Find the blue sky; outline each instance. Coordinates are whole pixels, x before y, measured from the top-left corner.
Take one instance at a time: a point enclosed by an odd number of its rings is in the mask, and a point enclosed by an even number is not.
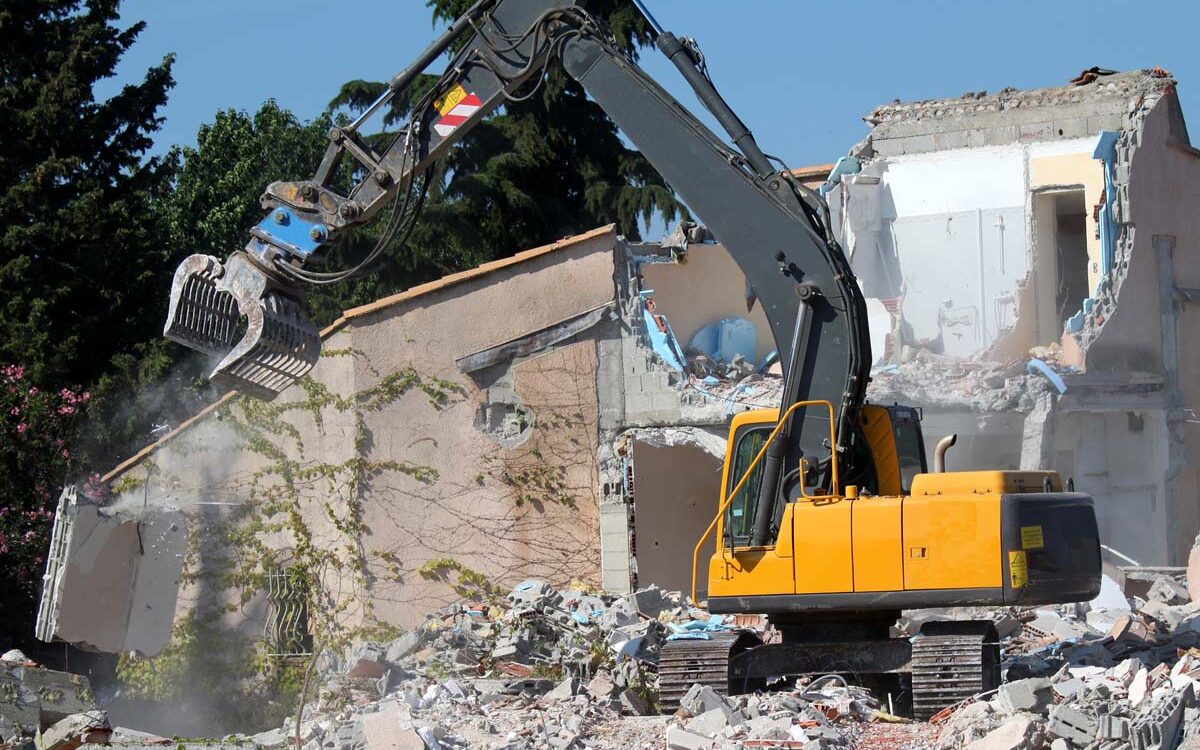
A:
[[[1200,142],[1200,63],[1195,34],[1200,25],[1200,3],[1195,0],[1021,0],[990,2],[975,0],[868,0],[814,3],[795,0],[645,0],[666,29],[699,39],[717,84],[766,149],[796,166],[834,161],[867,132],[860,118],[882,102],[960,95],[967,91],[1059,85],[1090,65],[1122,69],[1161,65],[1179,78],[1184,111],[1193,121],[1194,140]],[[358,78],[382,80],[406,65],[437,33],[422,0],[239,0],[125,0],[122,20],[145,20],[149,26],[124,60],[115,85],[174,52],[176,81],[157,148],[194,143],[197,128],[221,108],[256,109],[270,97],[306,120],[318,114],[344,81]],[[649,72],[688,103],[693,101],[672,67],[650,48],[642,56]]]

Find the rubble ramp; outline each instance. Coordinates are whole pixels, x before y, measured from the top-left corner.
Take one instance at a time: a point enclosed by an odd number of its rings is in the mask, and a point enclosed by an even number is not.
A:
[[[999,639],[994,624],[989,621],[940,621],[925,623],[912,643],[911,674],[914,718],[927,720],[944,709],[983,693],[996,689],[1000,683],[1000,654]]]
[[[703,638],[668,640],[661,646],[658,669],[659,701],[661,713],[672,714],[679,709],[682,698],[694,684],[710,687],[721,695],[729,695],[735,692],[730,684],[730,659],[738,654],[760,644],[758,637],[749,631],[730,630],[705,633]]]
[[[191,255],[181,263],[174,275],[164,336],[198,351],[223,357],[209,377],[214,384],[269,401],[306,374],[315,364],[319,356],[321,343],[319,333],[304,313],[303,294],[297,289],[285,286],[269,276],[244,253],[235,253],[224,264],[210,255]]]

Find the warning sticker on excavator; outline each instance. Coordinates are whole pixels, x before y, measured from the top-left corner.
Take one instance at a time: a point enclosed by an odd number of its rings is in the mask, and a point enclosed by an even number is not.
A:
[[[1044,545],[1043,528],[1040,526],[1024,526],[1020,527],[1020,536],[1022,549],[1028,550],[1033,549],[1042,549]]]
[[[434,101],[434,106],[440,115],[446,115],[467,96],[467,92],[460,83],[449,91]]]
[[[467,92],[460,83],[433,103],[435,108],[441,116],[433,125],[433,129],[443,138],[447,137],[456,129],[482,108],[483,103],[476,94]]]
[[[1028,580],[1028,566],[1025,550],[1009,551],[1009,565],[1010,579],[1012,588],[1020,588],[1024,587]]]

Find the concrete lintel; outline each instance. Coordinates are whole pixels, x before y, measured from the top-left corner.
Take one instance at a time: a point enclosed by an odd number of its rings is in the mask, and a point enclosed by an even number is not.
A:
[[[618,440],[634,440],[657,447],[690,446],[698,448],[723,461],[726,450],[726,440],[702,428],[693,426],[663,426],[661,427],[639,427],[626,430],[618,436]]]
[[[532,354],[569,339],[599,323],[612,308],[614,303],[607,303],[549,327],[531,332],[515,339],[463,357],[456,360],[456,365],[461,372],[469,374],[499,363]]]

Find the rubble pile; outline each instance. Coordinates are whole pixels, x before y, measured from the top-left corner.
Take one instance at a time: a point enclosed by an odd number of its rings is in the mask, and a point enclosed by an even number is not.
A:
[[[703,748],[802,747],[812,750],[827,750],[853,746],[857,734],[855,722],[863,722],[881,715],[878,702],[863,688],[846,684],[841,678],[833,675],[810,682],[796,690],[726,697],[705,686],[694,685],[681,701],[681,707],[666,731],[667,748],[674,750],[689,750]]]
[[[819,742],[810,749],[849,746],[847,722],[866,719],[877,706],[868,693],[835,678],[794,692],[727,698],[695,685],[674,717],[659,716],[655,674],[659,649],[671,637],[696,638],[733,624],[687,605],[681,596],[651,587],[622,597],[553,588],[542,581],[527,581],[514,588],[502,605],[455,604],[427,618],[424,625],[388,644],[363,643],[339,658],[327,653],[320,658],[323,687],[301,722],[301,750],[368,750],[486,748],[564,750],[568,748],[661,748],[665,737],[669,748],[773,746],[773,741]],[[286,747],[294,734],[294,718],[279,729],[246,738],[259,747]]]
[[[969,361],[943,356],[920,350],[903,363],[878,366],[873,370],[869,394],[876,403],[901,403],[918,404],[931,408],[947,408],[966,407],[983,412],[1027,412],[1032,410],[1039,395],[1052,391],[1055,387],[1046,376],[1030,367],[1030,362],[1043,360],[1020,361],[1007,365],[986,361]],[[1050,359],[1051,370],[1058,369],[1057,360]]]
[[[992,619],[1003,642],[1003,682],[999,689],[947,708],[927,724],[901,727],[877,696],[835,674],[801,679],[773,692],[725,697],[706,685],[693,684],[672,716],[659,715],[656,686],[658,654],[669,639],[696,639],[726,628],[764,628],[761,617],[712,617],[679,595],[651,588],[617,598],[576,587],[560,590],[540,581],[525,581],[499,602],[454,604],[428,617],[423,625],[387,643],[363,643],[338,654],[324,652],[316,660],[317,689],[296,718],[269,732],[219,739],[217,746],[230,750],[293,748],[297,750],[455,750],[462,748],[541,750],[649,748],[680,750],[775,748],[830,750],[887,747],[993,750],[1200,750],[1200,603],[1192,603],[1181,569],[1122,569],[1122,584],[1106,576],[1099,596],[1090,603],[1033,609],[922,611],[907,613],[897,625],[897,637],[916,637],[929,619]],[[30,750],[136,749],[167,741],[110,725],[80,678],[40,669],[16,652],[0,658],[5,684],[0,709],[7,722],[0,746]]]
[[[103,718],[94,713],[96,705],[88,680],[81,676],[42,668],[20,651],[13,649],[0,655],[0,745],[17,745],[43,731],[50,732],[59,722],[70,721],[74,716],[85,715],[75,733],[79,734],[93,726],[101,729],[107,726]]]
[[[1200,603],[1193,603],[1179,578],[1160,574],[1146,587],[1145,576],[1134,575],[1123,590],[1107,575],[1100,596],[1089,604],[1023,612],[1016,618],[1000,616],[996,624],[1009,634],[1004,643],[1005,681],[996,692],[946,710],[932,721],[938,728],[936,747],[976,750],[1073,750],[1151,750],[1200,749]],[[1142,593],[1126,598],[1131,589]]]

